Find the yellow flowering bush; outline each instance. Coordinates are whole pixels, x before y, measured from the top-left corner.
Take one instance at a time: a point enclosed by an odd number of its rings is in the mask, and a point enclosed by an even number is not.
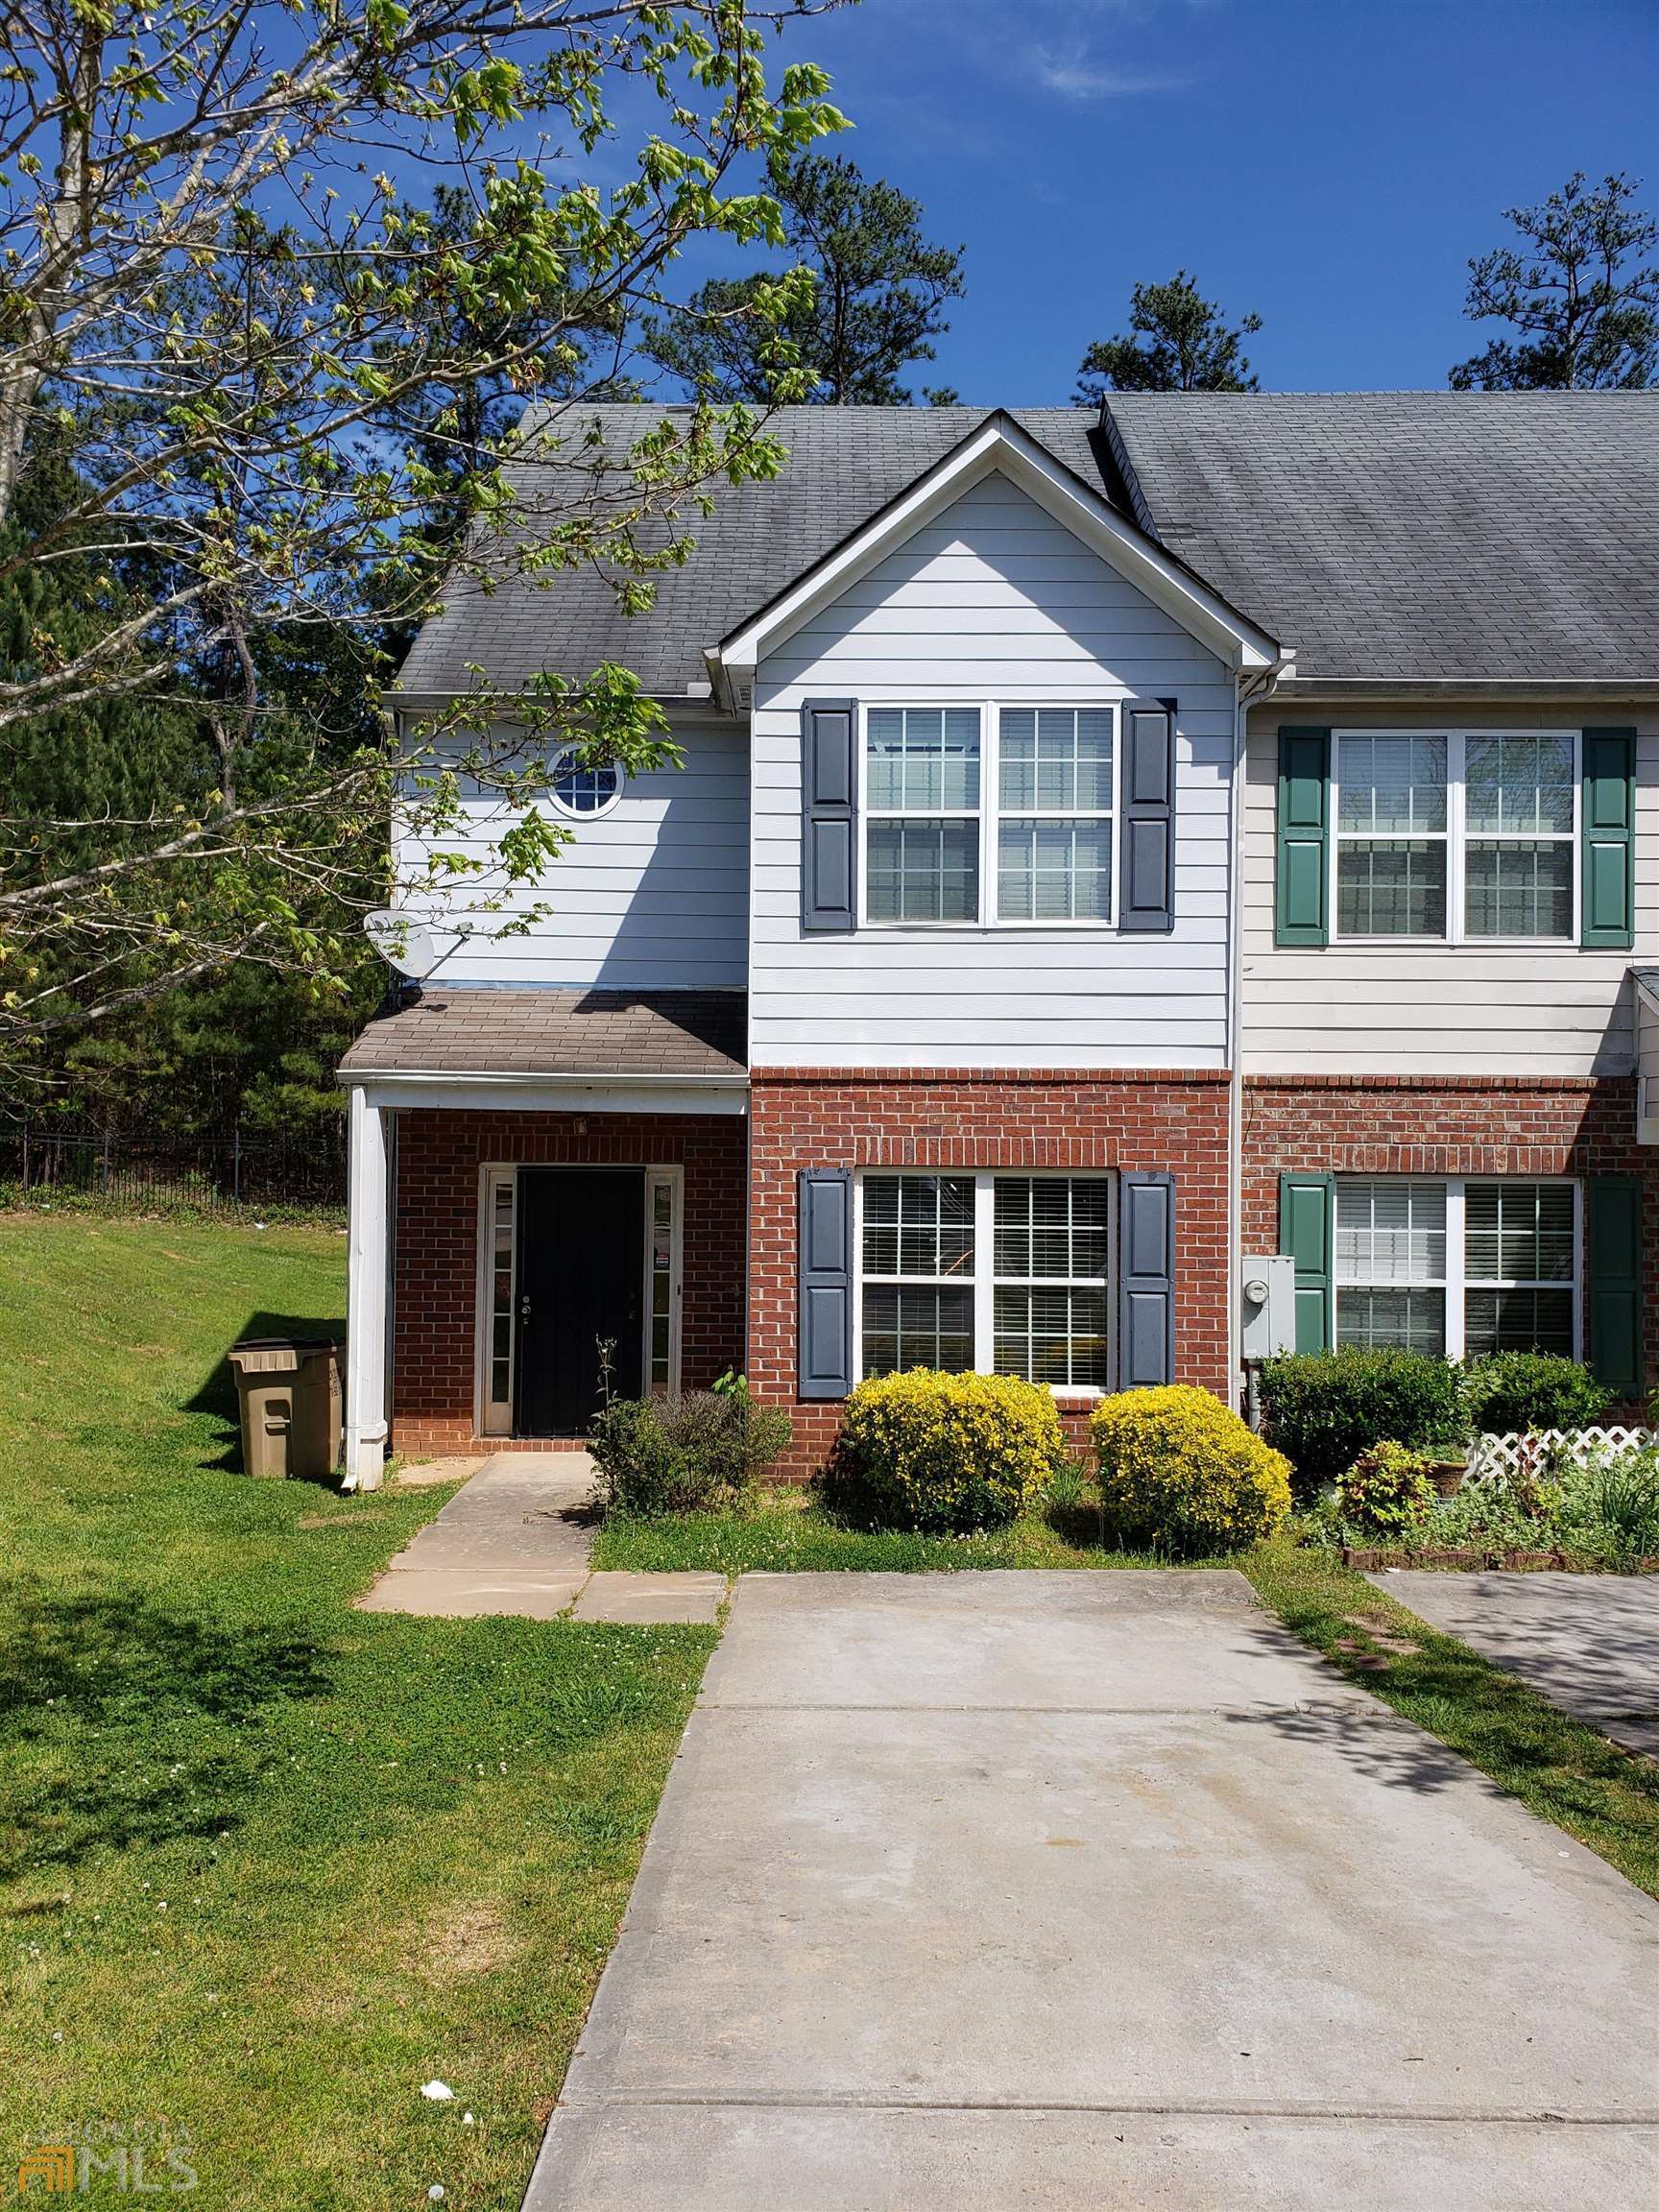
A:
[[[828,1471],[827,1489],[832,1508],[868,1526],[937,1533],[959,1533],[1001,1527],[1012,1522],[1068,1462],[1064,1437],[1052,1396],[1046,1388],[1014,1378],[915,1370],[861,1382],[849,1397]]]
[[[1102,1504],[1122,1541],[1178,1553],[1217,1552],[1243,1548],[1273,1534],[1286,1519],[1290,1506],[1289,1461],[1255,1435],[1241,1419],[1210,1392],[1193,1386],[1162,1386],[1120,1393],[1101,1400],[1091,1416],[1091,1436],[1097,1455]]]

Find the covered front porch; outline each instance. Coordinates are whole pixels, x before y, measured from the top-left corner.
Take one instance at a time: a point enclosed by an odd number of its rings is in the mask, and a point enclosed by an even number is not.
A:
[[[747,1094],[740,994],[445,989],[433,985],[367,1029],[343,1065],[351,1126],[346,1475],[352,1487],[376,1483],[388,1451],[422,1455],[581,1438],[606,1390],[624,1397],[704,1386],[743,1359]]]

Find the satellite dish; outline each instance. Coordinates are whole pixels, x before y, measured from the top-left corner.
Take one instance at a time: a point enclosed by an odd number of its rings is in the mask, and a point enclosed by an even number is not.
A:
[[[431,926],[403,909],[384,909],[366,914],[363,928],[379,955],[401,975],[418,981],[429,975],[441,958],[441,950]]]

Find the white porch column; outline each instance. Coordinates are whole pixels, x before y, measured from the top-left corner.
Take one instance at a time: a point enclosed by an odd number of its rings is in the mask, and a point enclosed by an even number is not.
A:
[[[348,1337],[345,1386],[344,1487],[373,1489],[381,1483],[388,1425],[386,1372],[389,1176],[386,1110],[370,1104],[360,1084],[349,1092]]]

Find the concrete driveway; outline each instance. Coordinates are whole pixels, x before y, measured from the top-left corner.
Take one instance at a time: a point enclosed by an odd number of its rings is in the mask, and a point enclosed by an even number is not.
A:
[[[606,1972],[526,2200],[533,2212],[916,2212],[926,2207],[1203,2207],[1231,2212],[1554,2212],[1659,2204],[1659,1907],[1436,1744],[1346,1685],[1257,1609],[1245,1580],[1231,1573],[745,1576],[670,1779],[616,1951]]]
[[[1525,1680],[1555,1704],[1627,1748],[1659,1758],[1659,1575],[1623,1576],[1547,1572],[1463,1574],[1408,1571],[1372,1575],[1367,1578],[1425,1621],[1462,1640],[1495,1664]]]

